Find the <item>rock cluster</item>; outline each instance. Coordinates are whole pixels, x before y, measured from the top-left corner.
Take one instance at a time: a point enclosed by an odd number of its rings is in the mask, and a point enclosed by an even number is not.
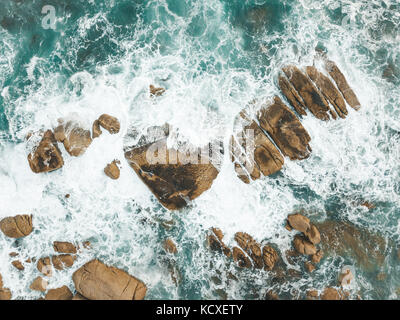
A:
[[[147,289],[145,284],[140,280],[117,268],[108,266],[98,260],[93,260],[80,267],[73,275],[73,279],[76,291],[82,296],[87,299],[94,300],[141,300],[145,297]]]
[[[238,245],[233,247],[232,250],[223,243],[223,234],[221,230],[216,228],[212,228],[207,236],[208,247],[213,251],[224,253],[226,257],[230,258],[232,257],[234,262],[241,268],[252,268],[268,270],[269,271],[274,269],[276,263],[279,259],[279,255],[273,247],[269,245],[262,246],[247,233],[239,232],[235,234],[234,238]]]

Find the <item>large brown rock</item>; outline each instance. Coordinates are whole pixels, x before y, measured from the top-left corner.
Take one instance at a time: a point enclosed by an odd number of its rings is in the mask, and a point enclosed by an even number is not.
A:
[[[45,300],[72,300],[73,296],[72,292],[70,290],[67,286],[62,286],[62,287],[54,289],[50,289],[47,293],[45,297]]]
[[[325,64],[326,69],[334,80],[336,82],[337,86],[343,95],[345,99],[350,106],[356,110],[360,110],[360,103],[357,97],[354,92],[349,85],[345,77],[341,71],[338,67],[335,62],[327,60]]]
[[[114,134],[118,133],[120,130],[120,124],[119,120],[115,117],[111,116],[107,114],[102,114],[98,119],[99,125],[108,131],[110,132],[108,133]]]
[[[288,215],[288,222],[290,226],[294,229],[303,233],[306,233],[310,228],[310,220],[306,217],[298,213],[294,214]]]
[[[79,156],[83,154],[90,145],[92,141],[90,130],[83,129],[77,122],[71,121],[64,122],[63,120],[59,120],[59,125],[54,131],[54,135],[57,141],[62,142],[67,152],[72,156]]]
[[[309,143],[311,139],[308,133],[294,113],[276,96],[273,103],[269,106],[262,108],[258,114],[258,118],[261,128],[265,130],[272,138],[282,153],[287,156],[292,160],[300,160],[308,158],[310,156],[311,150]]]
[[[310,66],[305,69],[308,75],[316,85],[324,96],[331,104],[334,108],[338,116],[344,119],[348,113],[347,109],[346,104],[341,94],[335,86],[327,76],[320,72],[313,66]]]
[[[98,260],[92,260],[84,265],[73,274],[73,280],[77,291],[86,298],[92,300],[141,300],[145,297],[147,289],[145,284],[141,281],[122,270],[108,266]]]
[[[249,234],[241,232],[237,232],[234,237],[239,246],[250,256],[254,263],[254,267],[259,269],[263,268],[263,255],[262,253],[260,244],[255,241]]]
[[[236,121],[236,125],[243,129],[231,137],[231,144],[230,146],[232,161],[235,165],[235,170],[239,178],[246,183],[248,183],[252,180],[256,180],[262,176],[260,175],[268,176],[278,172],[282,167],[284,163],[284,158],[268,137],[263,133],[261,129],[254,120],[250,120],[246,113],[242,111]]]
[[[15,238],[19,238],[24,237],[28,235],[33,231],[32,220],[32,215],[19,215],[12,217],[6,217],[0,221],[0,230],[8,237]]]
[[[303,99],[304,103],[314,116],[322,120],[329,120],[329,110],[330,112],[329,104],[326,100],[322,95],[318,89],[306,75],[295,66],[288,66],[282,69],[289,81],[297,91],[299,95]]]
[[[76,254],[77,252],[76,246],[73,244],[69,242],[54,241],[53,243],[53,247],[56,252],[61,253],[65,253]]]
[[[383,237],[366,229],[357,227],[353,224],[348,222],[327,220],[327,221],[320,223],[315,223],[321,235],[321,245],[325,255],[335,255],[345,257],[351,257],[356,260],[357,264],[367,270],[372,270],[375,268],[383,265],[385,258],[386,242]]]
[[[194,200],[211,187],[214,180],[217,176],[219,172],[210,160],[203,154],[200,162],[197,155],[201,153],[198,147],[198,152],[192,163],[186,154],[171,148],[167,149],[167,139],[165,138],[141,146],[133,147],[129,147],[125,154],[126,159],[137,174],[162,204],[167,208],[171,210],[176,210],[185,207],[189,201]],[[144,141],[147,137],[142,137]]]
[[[43,135],[41,140],[38,145],[34,145],[32,152],[28,156],[28,160],[31,170],[36,173],[50,172],[61,168],[64,164],[63,158],[61,152],[58,147],[57,142],[52,131],[48,129]]]

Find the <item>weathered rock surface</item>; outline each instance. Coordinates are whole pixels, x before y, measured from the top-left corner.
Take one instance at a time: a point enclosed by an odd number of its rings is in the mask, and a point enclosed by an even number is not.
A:
[[[64,242],[57,241],[53,242],[53,247],[56,252],[61,253],[71,254],[75,254],[77,253],[77,249],[75,245],[69,242]]]
[[[37,277],[32,283],[30,286],[30,288],[31,290],[45,292],[47,288],[48,283],[47,280],[46,280],[41,277]]]
[[[315,245],[320,243],[321,242],[321,238],[319,230],[317,229],[315,225],[311,225],[310,227],[304,234],[311,243]]]
[[[334,80],[336,82],[337,86],[343,95],[345,99],[350,106],[356,110],[360,110],[360,103],[357,97],[354,92],[349,85],[345,77],[341,71],[338,67],[335,62],[327,60],[325,64],[326,69]]]
[[[32,219],[32,215],[18,215],[13,217],[6,217],[0,221],[0,230],[8,237],[15,238],[19,238],[27,236],[33,231]]]
[[[264,265],[265,270],[273,270],[274,267],[276,263],[279,259],[279,256],[275,249],[270,246],[264,246],[262,251],[263,255],[263,259]]]
[[[323,257],[323,252],[322,250],[318,250],[316,254],[312,255],[311,260],[314,264],[316,264],[320,262]]]
[[[305,233],[310,229],[310,220],[306,217],[298,213],[294,214],[288,215],[288,222],[291,227],[296,230],[300,232]]]
[[[51,261],[49,257],[45,257],[40,259],[39,259],[37,264],[37,268],[40,272],[46,276],[51,277],[53,273],[53,271]]]
[[[72,300],[73,296],[72,292],[70,290],[67,286],[62,286],[62,287],[54,289],[50,289],[47,293],[45,297],[45,300]]]
[[[309,255],[313,255],[317,253],[317,249],[316,248],[313,244],[303,237],[301,236],[295,236],[293,243],[294,247],[300,254]]]
[[[261,129],[254,120],[250,120],[244,111],[242,111],[236,121],[236,125],[243,129],[231,137],[231,144],[230,148],[232,157],[232,161],[235,165],[235,170],[239,178],[246,183],[248,183],[252,180],[257,180],[262,175],[267,176],[278,172],[282,167],[284,163],[284,158],[268,137],[263,133]]]
[[[53,256],[52,255],[51,261],[52,259],[52,263],[55,269],[60,270],[64,270],[64,267],[68,268],[72,267],[76,259],[76,256],[72,256],[69,254],[61,254],[63,255]]]
[[[128,148],[128,150],[125,154],[126,159],[137,174],[162,204],[167,208],[171,210],[176,210],[185,207],[190,201],[195,199],[211,187],[214,180],[217,176],[219,172],[215,166],[204,155],[200,163],[197,156],[195,157],[196,163],[189,162],[188,156],[172,148],[167,149],[167,143],[166,138],[141,146]],[[146,141],[146,136],[141,138]],[[199,151],[196,155],[201,154]]]
[[[294,108],[296,112],[300,115],[307,115],[306,111],[306,107],[303,100],[298,93],[291,83],[290,83],[286,77],[281,75],[279,78],[279,86],[282,92],[289,102]]]
[[[22,271],[25,269],[24,265],[20,262],[22,261],[17,260],[14,260],[13,262],[12,260],[12,264],[17,270]]]
[[[253,261],[254,267],[258,269],[264,268],[263,267],[263,255],[262,253],[260,244],[255,241],[249,234],[241,232],[237,232],[235,235],[235,240],[242,249],[250,256]]]
[[[73,274],[73,280],[77,291],[86,298],[92,300],[141,300],[145,297],[147,289],[145,284],[141,281],[122,270],[108,266],[98,260],[92,260],[84,265]]]
[[[149,87],[150,91],[150,97],[155,97],[163,95],[165,93],[165,89],[161,87],[155,87],[154,85],[150,85]]]
[[[58,147],[57,142],[52,131],[48,129],[43,135],[41,140],[37,146],[34,146],[32,152],[28,156],[28,160],[31,170],[36,173],[50,172],[61,168],[64,164],[63,158],[61,152]]]
[[[87,130],[80,127],[79,123],[74,121],[70,121],[64,122],[64,120],[59,120],[59,125],[55,128],[54,133],[55,138],[58,142],[62,142],[67,152],[72,156],[79,156],[83,154],[90,145],[92,141],[90,130]]]
[[[213,227],[210,233],[207,237],[207,239],[208,245],[211,250],[216,251],[222,253],[222,251],[225,255],[225,256],[229,257],[232,255],[231,250],[227,247],[223,241],[223,234],[221,230]]]
[[[386,242],[384,238],[365,229],[356,227],[356,226],[348,222],[327,220],[327,221],[320,223],[315,223],[321,234],[321,246],[326,255],[332,255],[332,254],[344,257],[351,257],[355,259],[358,264],[366,270],[373,270],[377,266],[381,266],[384,262],[385,258]]]
[[[295,66],[288,66],[282,69],[288,79],[293,86],[301,97],[304,102],[304,104],[311,112],[315,116],[319,119],[324,120],[329,120],[329,104],[319,91],[318,89],[306,75]],[[288,98],[289,102],[291,100]]]
[[[251,260],[250,259],[240,248],[236,247],[234,247],[232,251],[233,259],[237,264],[239,267],[244,268],[251,268],[252,266]]]
[[[107,114],[103,114],[98,118],[99,124],[99,125],[108,131],[109,133],[114,134],[118,133],[120,130],[120,124],[119,120],[115,117],[111,116]]]
[[[308,158],[310,156],[311,150],[309,143],[311,139],[308,133],[294,113],[283,103],[279,97],[275,97],[273,103],[269,106],[262,108],[258,114],[258,118],[261,128],[265,130],[272,138],[275,143],[283,154],[293,160],[300,160]]]
[[[164,250],[168,253],[176,254],[177,252],[177,248],[175,242],[171,239],[169,238],[164,241],[163,246]]]
[[[113,161],[105,167],[104,172],[107,176],[114,180],[115,180],[119,179],[120,175],[120,170],[118,166],[120,163],[120,161],[119,160],[115,160]]]
[[[100,124],[99,120],[95,120],[93,123],[92,128],[92,139],[94,139],[100,136],[102,133],[100,126]]]
[[[340,92],[339,91],[327,76],[320,72],[313,66],[306,67],[307,74],[316,85],[319,89],[323,95],[330,103],[334,108],[338,116],[342,118],[346,117],[348,113],[347,109],[346,104]],[[331,113],[335,119],[337,117],[332,113]]]

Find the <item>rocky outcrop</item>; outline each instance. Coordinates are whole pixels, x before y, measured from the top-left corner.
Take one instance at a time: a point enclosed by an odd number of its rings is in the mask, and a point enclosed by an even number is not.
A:
[[[0,273],[0,301],[5,300],[11,300],[12,296],[11,292],[8,288],[4,288],[3,285],[2,275]]]
[[[61,286],[63,287],[48,290],[48,291],[45,297],[45,300],[72,300],[73,296],[72,292],[70,290],[67,286]]]
[[[275,143],[283,154],[293,160],[302,160],[308,158],[312,152],[309,143],[311,139],[308,133],[294,113],[277,97],[275,97],[273,103],[267,107],[262,108],[258,114],[258,119],[261,128],[267,132],[272,138]]]
[[[48,281],[42,278],[42,277],[38,277],[31,283],[30,288],[30,289],[36,291],[45,292],[47,288],[48,284]]]
[[[105,167],[104,172],[107,176],[114,180],[115,180],[119,179],[120,175],[120,169],[118,165],[120,164],[120,162],[119,160],[115,160],[113,161]]]
[[[31,170],[36,173],[50,172],[61,168],[64,164],[63,158],[61,152],[58,147],[57,142],[52,131],[48,130],[42,134],[40,133],[31,136],[28,141],[28,144],[33,144],[32,149],[28,156],[28,160]],[[40,142],[37,145],[34,141],[38,138],[41,138]]]
[[[117,134],[120,130],[120,123],[118,119],[117,118],[107,114],[102,114],[98,119],[99,125],[105,129],[111,134]]]
[[[149,87],[150,91],[150,97],[157,97],[163,95],[165,93],[165,89],[161,87],[155,87],[155,86],[151,84]]]
[[[90,145],[92,141],[90,130],[83,129],[78,122],[72,121],[65,121],[61,119],[59,121],[59,125],[55,128],[54,133],[55,139],[59,142],[63,143],[66,150],[70,155],[76,157],[82,155]]]
[[[239,128],[239,132],[233,135],[232,134],[230,146],[232,161],[234,164],[237,175],[243,182],[248,183],[252,180],[257,180],[261,175],[268,176],[277,172],[281,169],[284,163],[284,158],[268,137],[263,132],[254,120],[251,120],[243,110],[237,118],[235,126]]]
[[[141,179],[158,199],[162,205],[171,210],[176,210],[185,207],[190,201],[195,199],[211,187],[214,180],[217,176],[219,172],[210,159],[198,148],[191,149],[190,153],[196,156],[189,156],[185,153],[173,148],[167,148],[167,141],[168,131],[164,137],[159,140],[153,140],[152,130],[158,132],[163,129],[160,127],[155,127],[150,130],[149,136],[145,134],[139,141],[145,142],[143,146],[140,142],[135,146],[126,148],[125,156],[130,165]],[[201,161],[198,159],[201,153]]]
[[[32,215],[18,215],[13,217],[6,217],[0,221],[0,230],[8,237],[15,238],[19,238],[27,236],[33,231],[32,219]]]
[[[295,111],[301,116],[305,116],[307,108],[315,117],[322,120],[337,119],[337,117],[344,118],[348,115],[346,101],[353,109],[359,110],[360,104],[354,92],[350,87],[343,74],[334,62],[328,60],[322,56],[325,69],[329,74],[325,74],[314,66],[307,66],[304,71],[293,65],[287,66],[283,68],[278,80],[278,84],[281,91]]]
[[[143,282],[123,271],[114,267],[110,267],[98,260],[92,260],[84,265],[73,274],[73,279],[77,292],[86,298],[92,300],[140,300],[144,299],[147,290],[146,286]]]
[[[212,251],[216,251],[220,253],[224,253],[226,257],[231,257],[232,254],[230,248],[227,247],[223,241],[224,236],[221,230],[213,227],[207,237],[207,240],[208,246]]]

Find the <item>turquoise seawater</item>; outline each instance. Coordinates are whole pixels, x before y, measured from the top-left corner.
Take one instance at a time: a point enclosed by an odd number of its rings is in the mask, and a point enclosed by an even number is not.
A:
[[[400,264],[395,251],[400,242],[400,7],[398,0],[242,0],[41,0],[0,1],[0,217],[32,212],[36,231],[29,238],[13,241],[0,235],[0,272],[15,299],[38,298],[39,294],[29,290],[29,284],[38,275],[35,266],[28,266],[22,274],[11,267],[9,252],[17,250],[24,257],[39,257],[51,254],[51,241],[92,241],[94,250],[82,254],[73,268],[56,274],[49,284],[53,288],[66,284],[73,290],[72,273],[90,258],[97,257],[142,279],[148,286],[148,299],[180,299],[237,298],[262,299],[267,291],[273,290],[287,298],[297,298],[309,288],[321,289],[336,284],[337,274],[343,265],[355,266],[356,280],[350,291],[364,299],[399,299]],[[347,119],[324,123],[310,116],[301,121],[311,135],[312,157],[302,162],[287,162],[282,172],[245,186],[235,175],[228,158],[211,189],[182,211],[172,213],[162,208],[125,162],[122,168],[120,181],[107,181],[102,172],[105,164],[116,158],[123,160],[123,140],[130,127],[144,127],[168,122],[194,143],[201,144],[219,136],[228,142],[235,116],[253,98],[266,99],[278,94],[277,75],[281,67],[289,63],[305,66],[313,62],[316,48],[323,50],[339,65],[360,99],[363,108],[358,112],[351,111]],[[296,210],[302,210],[315,221],[330,219],[349,221],[372,232],[377,232],[387,240],[384,263],[366,271],[349,257],[326,257],[313,275],[304,275],[284,285],[274,282],[268,272],[239,270],[222,257],[213,256],[204,245],[206,231],[214,225],[225,231],[226,243],[232,245],[234,232],[243,231],[254,236],[256,240],[275,244],[283,252],[290,247],[292,236],[284,228],[285,217]],[[26,160],[25,137],[28,132],[56,126],[58,117],[78,116],[87,127],[102,113],[112,114],[121,119],[121,133],[115,136],[101,135],[81,158],[65,157],[65,166],[57,172],[38,176],[32,173]],[[182,276],[178,286],[170,278],[167,259],[162,249],[162,240],[171,236],[178,244],[179,252],[174,263]],[[44,29],[42,8],[47,5],[55,7],[55,28]],[[167,94],[156,101],[148,98],[149,83],[167,88]],[[353,203],[368,200],[377,206],[372,211]],[[235,274],[239,281],[229,281],[226,270]],[[173,225],[170,229],[162,226],[172,221]]]

